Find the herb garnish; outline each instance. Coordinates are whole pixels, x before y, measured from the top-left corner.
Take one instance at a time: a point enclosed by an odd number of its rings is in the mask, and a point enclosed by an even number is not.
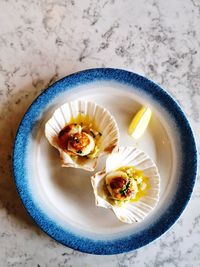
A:
[[[77,152],[78,154],[82,154],[82,150],[78,150]]]
[[[128,181],[128,183],[119,191],[121,195],[125,195],[128,190],[130,186],[130,181]]]

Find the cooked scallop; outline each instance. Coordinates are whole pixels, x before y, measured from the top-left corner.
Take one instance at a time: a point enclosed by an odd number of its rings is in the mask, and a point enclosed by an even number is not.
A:
[[[104,208],[111,209],[119,220],[125,223],[130,223],[139,222],[149,215],[156,206],[159,200],[160,178],[157,167],[147,154],[135,147],[120,147],[119,149],[108,156],[105,169],[92,176],[91,180],[94,191],[96,205]]]
[[[89,171],[93,171],[97,163],[99,157],[105,154],[110,154],[118,147],[119,137],[119,131],[116,123],[109,111],[93,102],[79,101],[72,101],[74,102],[67,103],[63,105],[55,111],[52,117],[47,122],[45,126],[45,134],[50,144],[59,150],[62,164],[63,167],[68,167],[81,168]]]

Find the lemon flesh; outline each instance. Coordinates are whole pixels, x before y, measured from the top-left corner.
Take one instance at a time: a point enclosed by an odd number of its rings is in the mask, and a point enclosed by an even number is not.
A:
[[[129,128],[128,133],[135,139],[139,139],[143,134],[148,126],[149,123],[151,118],[152,113],[150,109],[151,108],[146,107],[142,107],[134,117],[131,122],[129,126]]]

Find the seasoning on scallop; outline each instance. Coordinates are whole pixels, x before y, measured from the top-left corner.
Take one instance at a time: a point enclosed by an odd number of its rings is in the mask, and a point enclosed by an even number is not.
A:
[[[93,187],[96,205],[107,209],[111,209],[119,220],[125,223],[132,223],[141,221],[155,208],[159,200],[160,182],[160,178],[157,167],[150,157],[144,152],[135,147],[119,147],[119,149],[108,156],[106,161],[105,168],[101,171],[97,172],[94,176],[91,177],[91,182]]]
[[[91,127],[87,126],[83,127],[81,125],[75,124],[69,124],[60,131],[58,137],[58,143],[60,147],[61,148],[65,151],[73,156],[89,156],[94,158],[98,156],[98,153],[99,149],[97,143],[98,142],[101,135],[99,132],[94,131]],[[98,133],[95,136],[94,132]],[[90,133],[92,132],[93,134]]]
[[[109,198],[114,201],[116,205],[122,205],[127,202],[129,201],[133,201],[137,198],[138,199],[143,195],[145,194],[145,189],[147,189],[148,178],[144,177],[143,173],[141,171],[137,170],[132,166],[127,166],[129,167],[122,167],[117,170],[113,171],[107,175],[106,174],[105,181],[106,185],[109,195],[108,193],[108,198]]]
[[[53,146],[59,151],[61,160],[61,167],[67,167],[80,168],[85,170],[92,171],[95,169],[98,159],[103,155],[112,153],[118,146],[119,140],[119,131],[116,123],[109,111],[93,102],[81,101],[74,101],[65,104],[58,108],[47,122],[45,126],[45,134],[50,144]]]

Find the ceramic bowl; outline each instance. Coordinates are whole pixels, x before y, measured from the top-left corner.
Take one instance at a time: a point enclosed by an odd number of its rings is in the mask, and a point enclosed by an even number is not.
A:
[[[16,186],[23,203],[28,212],[43,231],[59,242],[74,249],[93,254],[116,254],[136,249],[147,244],[160,236],[169,229],[179,217],[187,204],[192,192],[197,171],[197,150],[192,130],[184,113],[174,99],[159,86],[146,78],[134,73],[124,70],[105,68],[87,70],[76,73],[62,79],[51,86],[40,95],[29,108],[21,122],[15,141],[13,160],[13,166]],[[93,192],[90,180],[91,173],[79,169],[61,168],[59,158],[56,150],[50,146],[44,134],[44,126],[47,120],[51,117],[54,110],[67,101],[77,100],[93,101],[106,108],[115,117],[120,133],[120,145],[127,146],[136,146],[147,153],[157,165],[161,177],[160,186],[160,197],[157,207],[141,223],[128,225],[121,222],[114,216],[112,212],[95,206]],[[136,144],[127,132],[128,126],[133,116],[143,105],[149,106],[153,113],[152,119],[146,132]],[[101,170],[105,163],[106,158],[101,158],[95,171]]]

